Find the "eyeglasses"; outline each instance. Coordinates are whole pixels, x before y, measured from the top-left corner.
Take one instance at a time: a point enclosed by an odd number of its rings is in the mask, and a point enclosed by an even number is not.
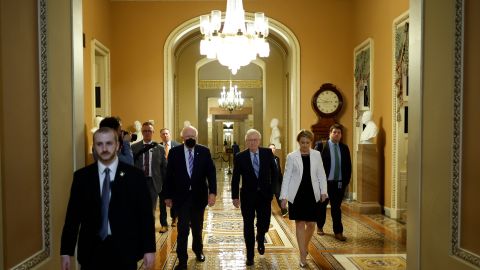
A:
[[[142,130],[142,133],[151,133],[154,131],[150,130]]]

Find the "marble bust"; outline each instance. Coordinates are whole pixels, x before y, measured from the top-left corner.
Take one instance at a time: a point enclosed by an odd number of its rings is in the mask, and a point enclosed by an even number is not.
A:
[[[275,145],[276,149],[281,149],[281,145],[280,138],[281,137],[280,130],[278,127],[278,122],[279,122],[277,118],[272,118],[270,125],[271,129],[272,128],[271,132],[270,143]]]
[[[372,115],[371,111],[365,111],[362,116],[362,122],[365,126],[365,127],[360,136],[360,143],[363,144],[372,144],[373,142],[373,138],[377,137],[378,129],[376,125],[372,119]]]
[[[104,119],[104,118],[100,116],[96,116],[94,119],[94,126],[91,130],[91,133],[94,133],[99,127],[100,122]]]
[[[142,124],[139,120],[135,120],[137,121],[134,121],[135,134],[137,135],[137,139],[133,142],[132,143],[138,142],[142,140],[143,140],[143,136],[141,131],[142,125]]]

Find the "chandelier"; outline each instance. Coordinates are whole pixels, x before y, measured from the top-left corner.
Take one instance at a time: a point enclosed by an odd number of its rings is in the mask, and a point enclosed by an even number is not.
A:
[[[200,44],[200,54],[205,55],[210,59],[217,59],[221,65],[226,66],[231,70],[231,73],[235,75],[240,67],[248,65],[252,61],[256,59],[257,54],[261,57],[268,57],[270,50],[269,45],[265,39],[269,34],[268,20],[262,12],[255,13],[254,21],[245,22],[245,12],[243,8],[242,0],[227,0],[227,7],[223,27],[221,30],[221,11],[217,10],[211,11],[211,15],[204,15],[200,16],[200,30],[204,37]]]
[[[233,110],[238,110],[242,108],[243,106],[244,100],[241,95],[241,91],[238,91],[236,85],[232,87],[232,83],[230,80],[230,86],[228,91],[227,93],[226,89],[224,85],[221,93],[221,97],[218,99],[219,107],[223,109],[228,110],[231,114]]]

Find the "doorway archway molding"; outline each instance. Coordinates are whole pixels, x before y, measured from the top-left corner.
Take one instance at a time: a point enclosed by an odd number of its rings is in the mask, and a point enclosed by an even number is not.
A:
[[[288,94],[288,115],[291,116],[287,119],[288,135],[289,140],[288,145],[289,153],[296,144],[296,134],[300,127],[300,48],[298,40],[291,30],[287,27],[274,19],[269,18],[270,32],[278,38],[288,50],[286,59],[289,81],[287,86]],[[175,83],[174,75],[175,73],[175,50],[182,40],[199,31],[199,18],[195,17],[183,23],[173,30],[167,38],[164,47],[164,126],[168,127],[174,132],[180,128],[176,126],[174,114],[175,98],[174,99]],[[253,20],[254,16],[253,13],[246,12],[246,20]],[[176,134],[171,135],[176,136]]]

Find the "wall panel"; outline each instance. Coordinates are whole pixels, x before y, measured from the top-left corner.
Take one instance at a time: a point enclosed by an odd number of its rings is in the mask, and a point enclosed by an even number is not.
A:
[[[32,266],[37,264],[47,257],[50,251],[50,241],[48,199],[48,132],[46,128],[46,83],[45,79],[46,73],[41,73],[46,64],[45,45],[45,1],[11,1],[2,1],[1,16],[2,38],[1,55],[1,61],[2,83],[1,87],[2,101],[2,109],[0,113],[2,120],[1,176],[2,180],[3,236],[4,268]]]

